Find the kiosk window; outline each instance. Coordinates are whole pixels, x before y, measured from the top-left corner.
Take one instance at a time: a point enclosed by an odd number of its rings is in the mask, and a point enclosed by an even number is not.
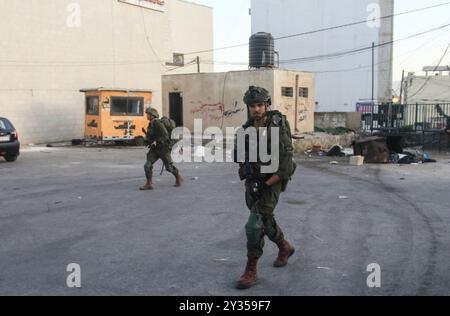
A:
[[[87,97],[86,100],[86,113],[89,115],[98,115],[99,113],[99,97]]]
[[[112,97],[111,100],[111,115],[120,116],[142,116],[143,114],[144,102],[144,98],[129,97]]]

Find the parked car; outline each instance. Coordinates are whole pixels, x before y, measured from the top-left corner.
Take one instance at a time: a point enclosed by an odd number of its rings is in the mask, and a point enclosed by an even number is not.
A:
[[[8,119],[0,117],[0,156],[4,157],[7,161],[12,162],[16,160],[20,153],[20,143],[18,138],[18,134],[16,130],[12,124]]]

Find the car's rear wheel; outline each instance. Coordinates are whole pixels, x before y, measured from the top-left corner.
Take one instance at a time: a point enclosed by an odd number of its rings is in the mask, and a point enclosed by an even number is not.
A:
[[[18,156],[19,155],[8,155],[4,157],[6,161],[11,162],[13,162],[17,160]]]

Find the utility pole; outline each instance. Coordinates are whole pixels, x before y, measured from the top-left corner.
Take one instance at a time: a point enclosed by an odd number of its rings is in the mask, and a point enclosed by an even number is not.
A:
[[[371,104],[372,109],[371,118],[371,134],[373,134],[373,128],[374,110],[375,105],[374,102],[374,80],[375,76],[374,72],[375,62],[374,63],[375,57],[375,42],[372,42],[372,85]]]
[[[197,65],[197,69],[198,73],[202,72],[200,70],[200,58],[201,57],[197,56],[196,61]]]
[[[399,100],[400,104],[403,104],[403,88],[404,78],[405,70],[403,70],[402,73],[401,85],[400,90]]]

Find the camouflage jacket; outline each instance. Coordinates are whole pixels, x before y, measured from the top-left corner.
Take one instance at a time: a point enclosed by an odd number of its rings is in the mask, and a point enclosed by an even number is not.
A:
[[[158,146],[159,147],[170,147],[170,138],[166,128],[165,127],[160,121],[155,119],[152,123],[149,123],[147,131],[147,142],[150,146],[155,140]]]
[[[266,123],[264,127],[268,127],[267,134],[267,153],[271,154],[271,135],[272,131],[271,127],[279,127],[279,137],[279,166],[276,173],[264,175],[264,178],[268,178],[274,175],[278,175],[283,180],[289,180],[295,170],[293,159],[293,155],[294,149],[293,149],[291,129],[288,121],[285,115],[278,111],[268,111],[267,116]],[[255,125],[254,119],[250,118],[242,127],[244,130]],[[263,163],[260,162],[251,164],[258,170]],[[258,139],[258,154],[259,152],[259,137]],[[235,141],[235,150],[238,147]],[[242,162],[240,165],[241,169],[243,168]],[[235,161],[237,160],[235,155]]]

